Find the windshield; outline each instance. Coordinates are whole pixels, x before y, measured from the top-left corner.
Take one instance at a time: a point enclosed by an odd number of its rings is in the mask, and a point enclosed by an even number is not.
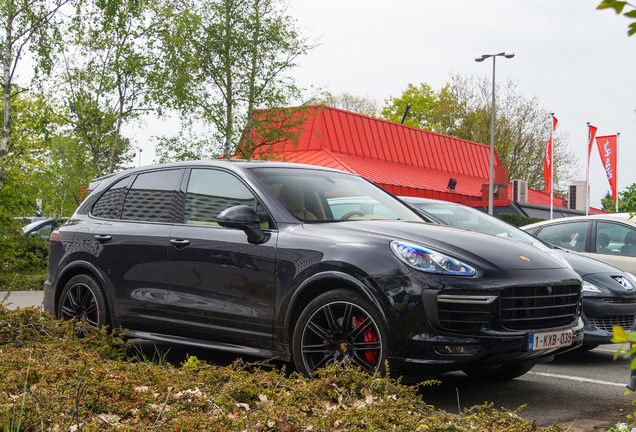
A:
[[[412,203],[413,206],[426,212],[447,225],[474,230],[502,237],[511,238],[533,243],[537,241],[534,237],[517,228],[510,225],[509,224],[475,209],[455,204],[440,202],[442,203]]]
[[[325,222],[355,220],[376,220],[380,219],[422,221],[421,217],[385,191],[360,177],[344,173],[300,168],[255,168],[250,171],[255,174],[259,182],[268,189],[289,212],[300,220],[311,222]]]

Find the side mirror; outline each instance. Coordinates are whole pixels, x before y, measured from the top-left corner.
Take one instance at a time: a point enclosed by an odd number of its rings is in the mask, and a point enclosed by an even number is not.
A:
[[[243,230],[246,233],[249,243],[256,244],[261,244],[266,242],[270,236],[262,231],[257,213],[252,207],[244,205],[238,205],[224,210],[218,214],[216,220],[219,225],[226,228],[239,229]]]

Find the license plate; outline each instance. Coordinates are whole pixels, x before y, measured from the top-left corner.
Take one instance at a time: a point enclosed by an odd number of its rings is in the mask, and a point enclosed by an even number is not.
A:
[[[573,339],[573,333],[572,329],[547,332],[533,333],[529,335],[528,351],[533,351],[564,347],[571,346]]]

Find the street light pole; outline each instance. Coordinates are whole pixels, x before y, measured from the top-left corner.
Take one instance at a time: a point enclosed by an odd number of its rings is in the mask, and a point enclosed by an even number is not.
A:
[[[475,62],[481,62],[488,58],[492,57],[493,60],[492,65],[492,97],[491,120],[490,147],[490,156],[489,179],[488,202],[488,214],[493,216],[493,199],[494,177],[494,153],[495,131],[495,60],[497,56],[502,56],[506,58],[512,58],[516,55],[511,52],[503,52],[496,54],[486,54],[475,58]]]

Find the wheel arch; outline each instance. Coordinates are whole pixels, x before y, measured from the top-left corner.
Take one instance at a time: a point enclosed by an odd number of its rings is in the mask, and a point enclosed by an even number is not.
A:
[[[357,278],[346,273],[335,271],[329,271],[316,274],[305,280],[294,293],[289,302],[284,322],[284,340],[286,345],[291,346],[294,329],[295,324],[303,311],[309,304],[314,299],[324,293],[338,289],[347,289],[361,294],[374,305],[382,318],[382,324],[388,328],[388,323],[384,308],[380,302],[378,295],[378,290]]]
[[[89,276],[94,277],[98,283],[102,286],[104,296],[106,297],[107,302],[108,312],[112,320],[113,313],[112,306],[112,301],[110,297],[110,292],[107,288],[108,284],[96,267],[89,262],[81,260],[77,260],[65,268],[58,276],[54,289],[54,301],[53,305],[56,316],[60,299],[64,286],[75,276],[83,274]]]

